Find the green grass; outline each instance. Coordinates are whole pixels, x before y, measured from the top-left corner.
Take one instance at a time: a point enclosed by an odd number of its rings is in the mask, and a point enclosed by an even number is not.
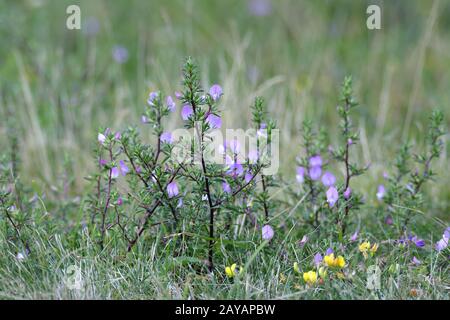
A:
[[[33,244],[33,254],[19,262],[15,257],[19,250],[2,229],[0,235],[0,298],[19,299],[41,298],[169,299],[202,298],[357,299],[376,298],[399,299],[449,299],[450,280],[447,251],[438,256],[430,247],[450,223],[450,167],[447,134],[442,156],[435,161],[436,182],[427,185],[424,205],[412,221],[414,231],[427,241],[427,251],[401,247],[386,242],[390,237],[380,218],[373,216],[378,205],[373,197],[387,167],[391,167],[399,145],[408,137],[420,151],[430,109],[438,106],[444,111],[447,127],[450,123],[450,90],[450,3],[446,1],[383,1],[383,30],[370,32],[365,25],[365,8],[370,1],[275,1],[270,16],[260,17],[249,15],[246,1],[58,1],[25,1],[1,1],[0,9],[0,147],[7,149],[7,119],[13,117],[18,129],[21,179],[40,199],[38,209],[48,213],[45,223],[32,225],[27,236]],[[149,91],[157,89],[170,93],[180,89],[180,66],[187,55],[194,56],[201,66],[203,84],[220,83],[224,89],[224,127],[247,128],[251,117],[250,106],[255,96],[262,95],[267,100],[268,110],[281,130],[281,174],[292,183],[295,177],[295,159],[301,151],[300,129],[302,120],[309,117],[329,132],[331,143],[336,142],[338,118],[335,108],[342,79],[348,74],[353,74],[356,95],[362,106],[354,118],[361,129],[361,145],[355,159],[372,166],[365,178],[355,179],[354,187],[367,195],[367,202],[352,222],[361,227],[365,238],[381,243],[378,262],[382,268],[382,290],[376,293],[366,289],[366,269],[373,261],[364,261],[355,244],[346,244],[346,280],[333,280],[309,289],[292,269],[293,261],[303,262],[303,270],[315,254],[336,243],[313,234],[313,240],[301,249],[297,244],[305,230],[299,221],[291,231],[286,225],[298,212],[296,205],[300,198],[290,202],[288,211],[274,212],[280,230],[273,241],[262,247],[258,231],[243,229],[235,235],[235,245],[224,239],[216,245],[216,269],[213,276],[203,272],[205,252],[202,238],[168,237],[163,227],[153,229],[131,254],[126,255],[113,236],[101,252],[81,226],[88,214],[83,202],[93,186],[84,179],[96,168],[92,153],[99,126],[123,130],[130,123],[138,123]],[[93,15],[100,21],[100,32],[93,38],[81,32],[65,29],[66,5],[80,3],[83,21]],[[84,291],[68,290],[64,283],[66,269],[81,263],[85,286]],[[114,62],[110,53],[115,44],[125,45],[131,58],[122,66]],[[240,279],[226,279],[223,268],[234,262],[247,267]],[[185,241],[189,249],[174,257],[175,241]],[[166,129],[177,129],[183,124],[178,116]],[[415,254],[424,264],[414,268],[409,262]],[[389,266],[399,263],[399,272],[389,273]],[[418,296],[411,295],[411,289],[418,289]]]

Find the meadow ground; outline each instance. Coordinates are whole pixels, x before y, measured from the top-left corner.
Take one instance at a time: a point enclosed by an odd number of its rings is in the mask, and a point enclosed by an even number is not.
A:
[[[388,207],[376,199],[377,187],[385,182],[384,173],[391,174],[402,143],[409,140],[415,153],[426,150],[427,123],[433,108],[440,108],[444,116],[443,127],[450,128],[450,1],[287,1],[252,0],[208,1],[73,1],[30,0],[0,2],[0,153],[7,161],[17,157],[20,183],[30,196],[25,200],[32,213],[18,213],[16,218],[23,234],[17,237],[5,212],[0,218],[0,299],[59,299],[82,298],[127,299],[209,299],[449,299],[449,248],[437,252],[435,246],[450,223],[450,171],[448,134],[443,136],[441,154],[433,161],[434,181],[426,181],[420,200],[414,207],[403,209],[411,214],[408,231],[424,240],[425,246],[398,245],[398,227],[385,224]],[[233,215],[231,232],[220,235],[215,247],[215,273],[206,272],[207,235],[193,236],[186,230],[187,241],[164,227],[151,229],[129,254],[115,236],[110,234],[101,249],[89,227],[90,209],[88,202],[96,183],[88,179],[98,167],[94,152],[100,127],[123,131],[131,124],[143,131],[144,139],[152,143],[148,129],[140,121],[149,92],[157,90],[173,95],[182,88],[181,67],[187,56],[193,56],[200,66],[201,84],[206,88],[217,82],[223,87],[222,101],[222,128],[249,128],[252,117],[251,105],[256,96],[265,97],[268,113],[280,130],[280,168],[278,176],[283,183],[270,194],[268,201],[281,204],[271,212],[275,235],[270,241],[261,241],[261,228],[244,228],[242,215]],[[328,134],[328,143],[335,146],[340,139],[337,107],[342,81],[346,75],[352,75],[355,95],[360,105],[352,115],[360,135],[352,160],[362,166],[371,164],[367,173],[352,180],[352,188],[362,193],[365,202],[351,217],[351,231],[359,230],[358,241],[339,241],[325,231],[320,234],[303,220],[308,209],[303,197],[306,193],[296,180],[297,157],[304,152],[301,130],[303,120],[308,119]],[[311,269],[314,256],[330,247],[345,256],[346,266],[342,272],[329,270],[326,280],[314,285],[306,285],[302,273]],[[366,26],[366,7],[377,2],[382,9],[382,30],[368,30]],[[66,29],[66,6],[75,3],[81,7],[82,30]],[[380,290],[367,289],[368,268],[376,264],[382,273]],[[79,266],[82,272],[81,290],[70,288],[70,266]],[[377,253],[365,259],[358,247],[365,240],[380,244]],[[234,262],[245,268],[240,276],[226,277],[225,268]],[[168,131],[184,126],[179,112],[165,124]],[[331,164],[330,168],[341,181],[345,174],[343,166]],[[22,235],[31,249],[29,255],[23,247]],[[305,235],[309,238],[304,245],[298,244]],[[301,267],[299,273],[294,270],[294,261]],[[178,252],[179,241],[187,247]],[[11,181],[0,186],[6,190]]]

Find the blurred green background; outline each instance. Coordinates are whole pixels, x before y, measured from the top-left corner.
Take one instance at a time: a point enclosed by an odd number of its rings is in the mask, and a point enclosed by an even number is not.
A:
[[[338,123],[336,107],[340,85],[345,75],[353,74],[356,94],[361,106],[355,117],[361,128],[361,152],[357,156],[362,163],[372,163],[371,180],[358,182],[373,193],[387,166],[391,164],[400,142],[409,137],[421,148],[427,119],[433,107],[443,108],[448,125],[450,117],[450,1],[424,1],[420,0],[376,1],[325,0],[315,1],[284,0],[168,1],[118,1],[95,0],[85,1],[35,0],[22,1],[0,0],[0,129],[2,146],[6,141],[7,123],[14,121],[19,129],[22,175],[25,180],[34,180],[45,189],[54,185],[67,163],[75,177],[71,190],[74,194],[83,190],[86,185],[84,178],[96,164],[91,155],[99,127],[109,127],[119,130],[131,124],[140,125],[139,118],[146,105],[146,99],[150,90],[160,89],[166,94],[172,94],[181,88],[181,66],[185,57],[191,54],[201,66],[202,80],[205,87],[217,82],[224,87],[224,128],[247,128],[251,113],[249,106],[256,95],[265,96],[270,114],[276,119],[281,130],[281,158],[282,172],[294,176],[295,158],[301,150],[299,130],[303,119],[310,118],[329,132],[331,143],[335,142]],[[430,192],[437,199],[444,199],[443,207],[448,209],[450,192],[447,186],[449,179],[448,142],[443,155],[437,162],[438,182]],[[368,30],[366,26],[368,4],[378,4],[382,9],[382,30]],[[82,30],[66,29],[66,7],[75,3],[81,7]],[[181,118],[178,111],[166,125],[167,130],[181,126]],[[115,60],[113,54],[122,54],[122,63]]]

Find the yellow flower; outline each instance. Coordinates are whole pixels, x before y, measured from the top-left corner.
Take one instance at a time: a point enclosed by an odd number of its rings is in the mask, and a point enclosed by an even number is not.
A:
[[[370,248],[370,252],[372,256],[375,254],[378,249],[379,245],[376,243]]]
[[[295,272],[300,273],[300,270],[297,262],[294,262],[293,268]]]
[[[344,268],[344,267],[346,264],[344,257],[340,256],[338,256],[335,261],[335,266],[340,268]]]
[[[359,251],[363,253],[364,258],[367,258],[368,256],[367,251],[370,250],[371,245],[370,242],[367,241],[362,243],[359,246]]]
[[[325,267],[320,267],[319,270],[319,276],[323,279],[325,279],[327,275],[327,271]]]
[[[359,246],[359,251],[363,253],[368,251],[369,250],[371,245],[370,242],[366,242],[368,241],[361,243]]]
[[[342,256],[338,256],[336,259],[333,253],[324,257],[324,262],[325,262],[327,266],[332,267],[342,268],[344,267],[346,263],[344,257]]]
[[[324,257],[324,261],[329,267],[333,267],[334,265],[335,257],[333,253],[329,254],[331,255],[327,255]]]
[[[226,267],[225,270],[226,275],[230,278],[235,277],[237,275],[242,273],[243,272],[243,268],[241,266],[238,273],[238,269],[237,266],[235,263],[231,265]]]
[[[313,285],[317,280],[317,273],[314,271],[308,271],[310,272],[303,273],[303,280],[309,285]]]

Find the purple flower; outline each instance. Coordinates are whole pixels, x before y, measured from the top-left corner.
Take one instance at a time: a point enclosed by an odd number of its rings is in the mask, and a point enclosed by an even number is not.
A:
[[[120,173],[119,168],[115,167],[114,166],[111,170],[111,178],[114,179],[119,177]]]
[[[274,235],[274,231],[272,227],[269,225],[264,225],[262,228],[262,238],[265,240],[270,240],[272,239]]]
[[[392,225],[393,223],[393,219],[391,215],[387,215],[385,218],[385,223],[388,225]]]
[[[231,189],[230,185],[227,182],[223,182],[222,184],[222,188],[224,192],[230,194],[232,192]]]
[[[357,240],[358,236],[358,230],[356,230],[350,238],[350,241],[353,242]]]
[[[326,251],[325,255],[329,255],[335,252],[333,250],[332,248],[328,248]]]
[[[250,0],[248,3],[248,9],[250,13],[251,14],[255,16],[265,16],[269,15],[272,11],[272,4],[270,0]]]
[[[240,150],[240,143],[235,139],[230,141],[229,142],[229,147],[232,153],[234,154],[238,154]]]
[[[229,155],[225,155],[225,164],[228,166],[232,166],[230,165],[234,164],[234,161]]]
[[[259,157],[258,155],[258,151],[256,150],[250,150],[248,154],[248,158],[250,163],[253,164],[257,162]]]
[[[449,227],[444,231],[443,238],[450,239],[450,227]]]
[[[322,183],[323,183],[325,187],[330,187],[335,185],[336,181],[336,180],[335,176],[331,173],[327,171],[326,171],[322,177]]]
[[[141,118],[141,123],[145,124],[148,123],[149,123],[149,119],[144,115],[142,115]]]
[[[184,105],[186,106],[183,106],[181,114],[183,120],[188,120],[193,114],[193,110],[192,106],[188,105]]]
[[[183,205],[183,199],[180,197],[178,201],[177,208],[181,208]]]
[[[178,187],[175,181],[173,181],[167,185],[167,189],[168,197],[171,198],[177,196],[179,192]]]
[[[421,261],[414,256],[413,255],[412,261],[411,261],[413,265],[416,265],[417,266],[421,264]]]
[[[170,112],[174,112],[176,108],[176,105],[171,96],[168,96],[166,99],[166,104]]]
[[[385,189],[384,185],[379,185],[377,191],[376,195],[379,201],[381,201],[385,195]]]
[[[323,258],[321,254],[320,253],[316,253],[314,257],[314,263],[316,267],[320,265],[320,264],[323,260]]]
[[[326,193],[327,201],[330,207],[333,207],[337,201],[339,197],[339,196],[338,192],[336,188],[332,186],[332,187],[329,188]]]
[[[347,141],[348,146],[349,145],[352,145],[353,143],[353,141],[350,137]]]
[[[121,133],[119,130],[117,133],[116,131],[115,137],[114,135],[115,140],[120,140],[121,138]]]
[[[309,160],[309,164],[310,168],[317,167],[321,167],[322,165],[322,159],[320,155],[318,155],[311,157]]]
[[[437,242],[435,246],[436,250],[440,252],[441,251],[445,249],[446,248],[447,248],[449,240],[448,238],[443,237],[442,239]]]
[[[343,195],[346,200],[348,200],[350,198],[352,191],[350,187],[349,187],[344,191]]]
[[[210,128],[221,128],[222,122],[221,117],[217,116],[213,114],[209,114],[206,119],[206,122],[209,124]]]
[[[239,176],[243,173],[244,170],[242,165],[240,163],[236,162],[232,164],[231,164],[227,172],[230,175],[234,177]]]
[[[119,207],[120,206],[123,204],[123,200],[122,197],[118,196],[120,197],[118,198],[116,203]]]
[[[249,171],[247,171],[244,178],[246,183],[248,183],[252,180],[253,176],[253,174]]]
[[[309,175],[311,179],[311,180],[315,181],[319,180],[321,175],[322,171],[320,166],[316,166],[309,169]]]
[[[304,235],[301,240],[300,240],[298,244],[299,244],[300,247],[303,247],[309,239],[306,235]]]
[[[169,132],[165,132],[161,134],[160,139],[161,142],[169,144],[172,144],[173,142],[172,134]]]
[[[300,166],[299,165],[296,169],[296,179],[298,183],[303,183],[304,181],[305,168]]]
[[[104,166],[108,163],[107,160],[103,159],[100,159],[99,161],[99,165],[102,166]]]
[[[149,95],[149,97],[147,101],[147,104],[150,106],[155,106],[155,101],[158,97],[158,92],[151,92]]]
[[[421,248],[425,246],[425,241],[422,239],[420,239],[416,236],[414,236],[411,240],[417,247]]]
[[[222,93],[222,88],[217,84],[215,84],[210,88],[209,93],[214,101],[216,101],[221,97]]]
[[[261,124],[261,128],[257,130],[257,136],[260,137],[266,138],[267,136],[267,130],[264,126],[263,128],[263,124]]]
[[[100,133],[98,133],[98,141],[100,144],[104,144],[106,140],[106,136],[104,134]]]
[[[176,90],[175,95],[176,99],[181,100],[183,96],[183,94],[181,92],[177,91]]]
[[[123,160],[120,160],[119,163],[120,173],[124,176],[129,172],[129,168],[126,165]]]
[[[121,64],[125,63],[128,59],[128,51],[125,47],[121,46],[114,46],[112,52],[113,57],[116,62],[120,64]]]

